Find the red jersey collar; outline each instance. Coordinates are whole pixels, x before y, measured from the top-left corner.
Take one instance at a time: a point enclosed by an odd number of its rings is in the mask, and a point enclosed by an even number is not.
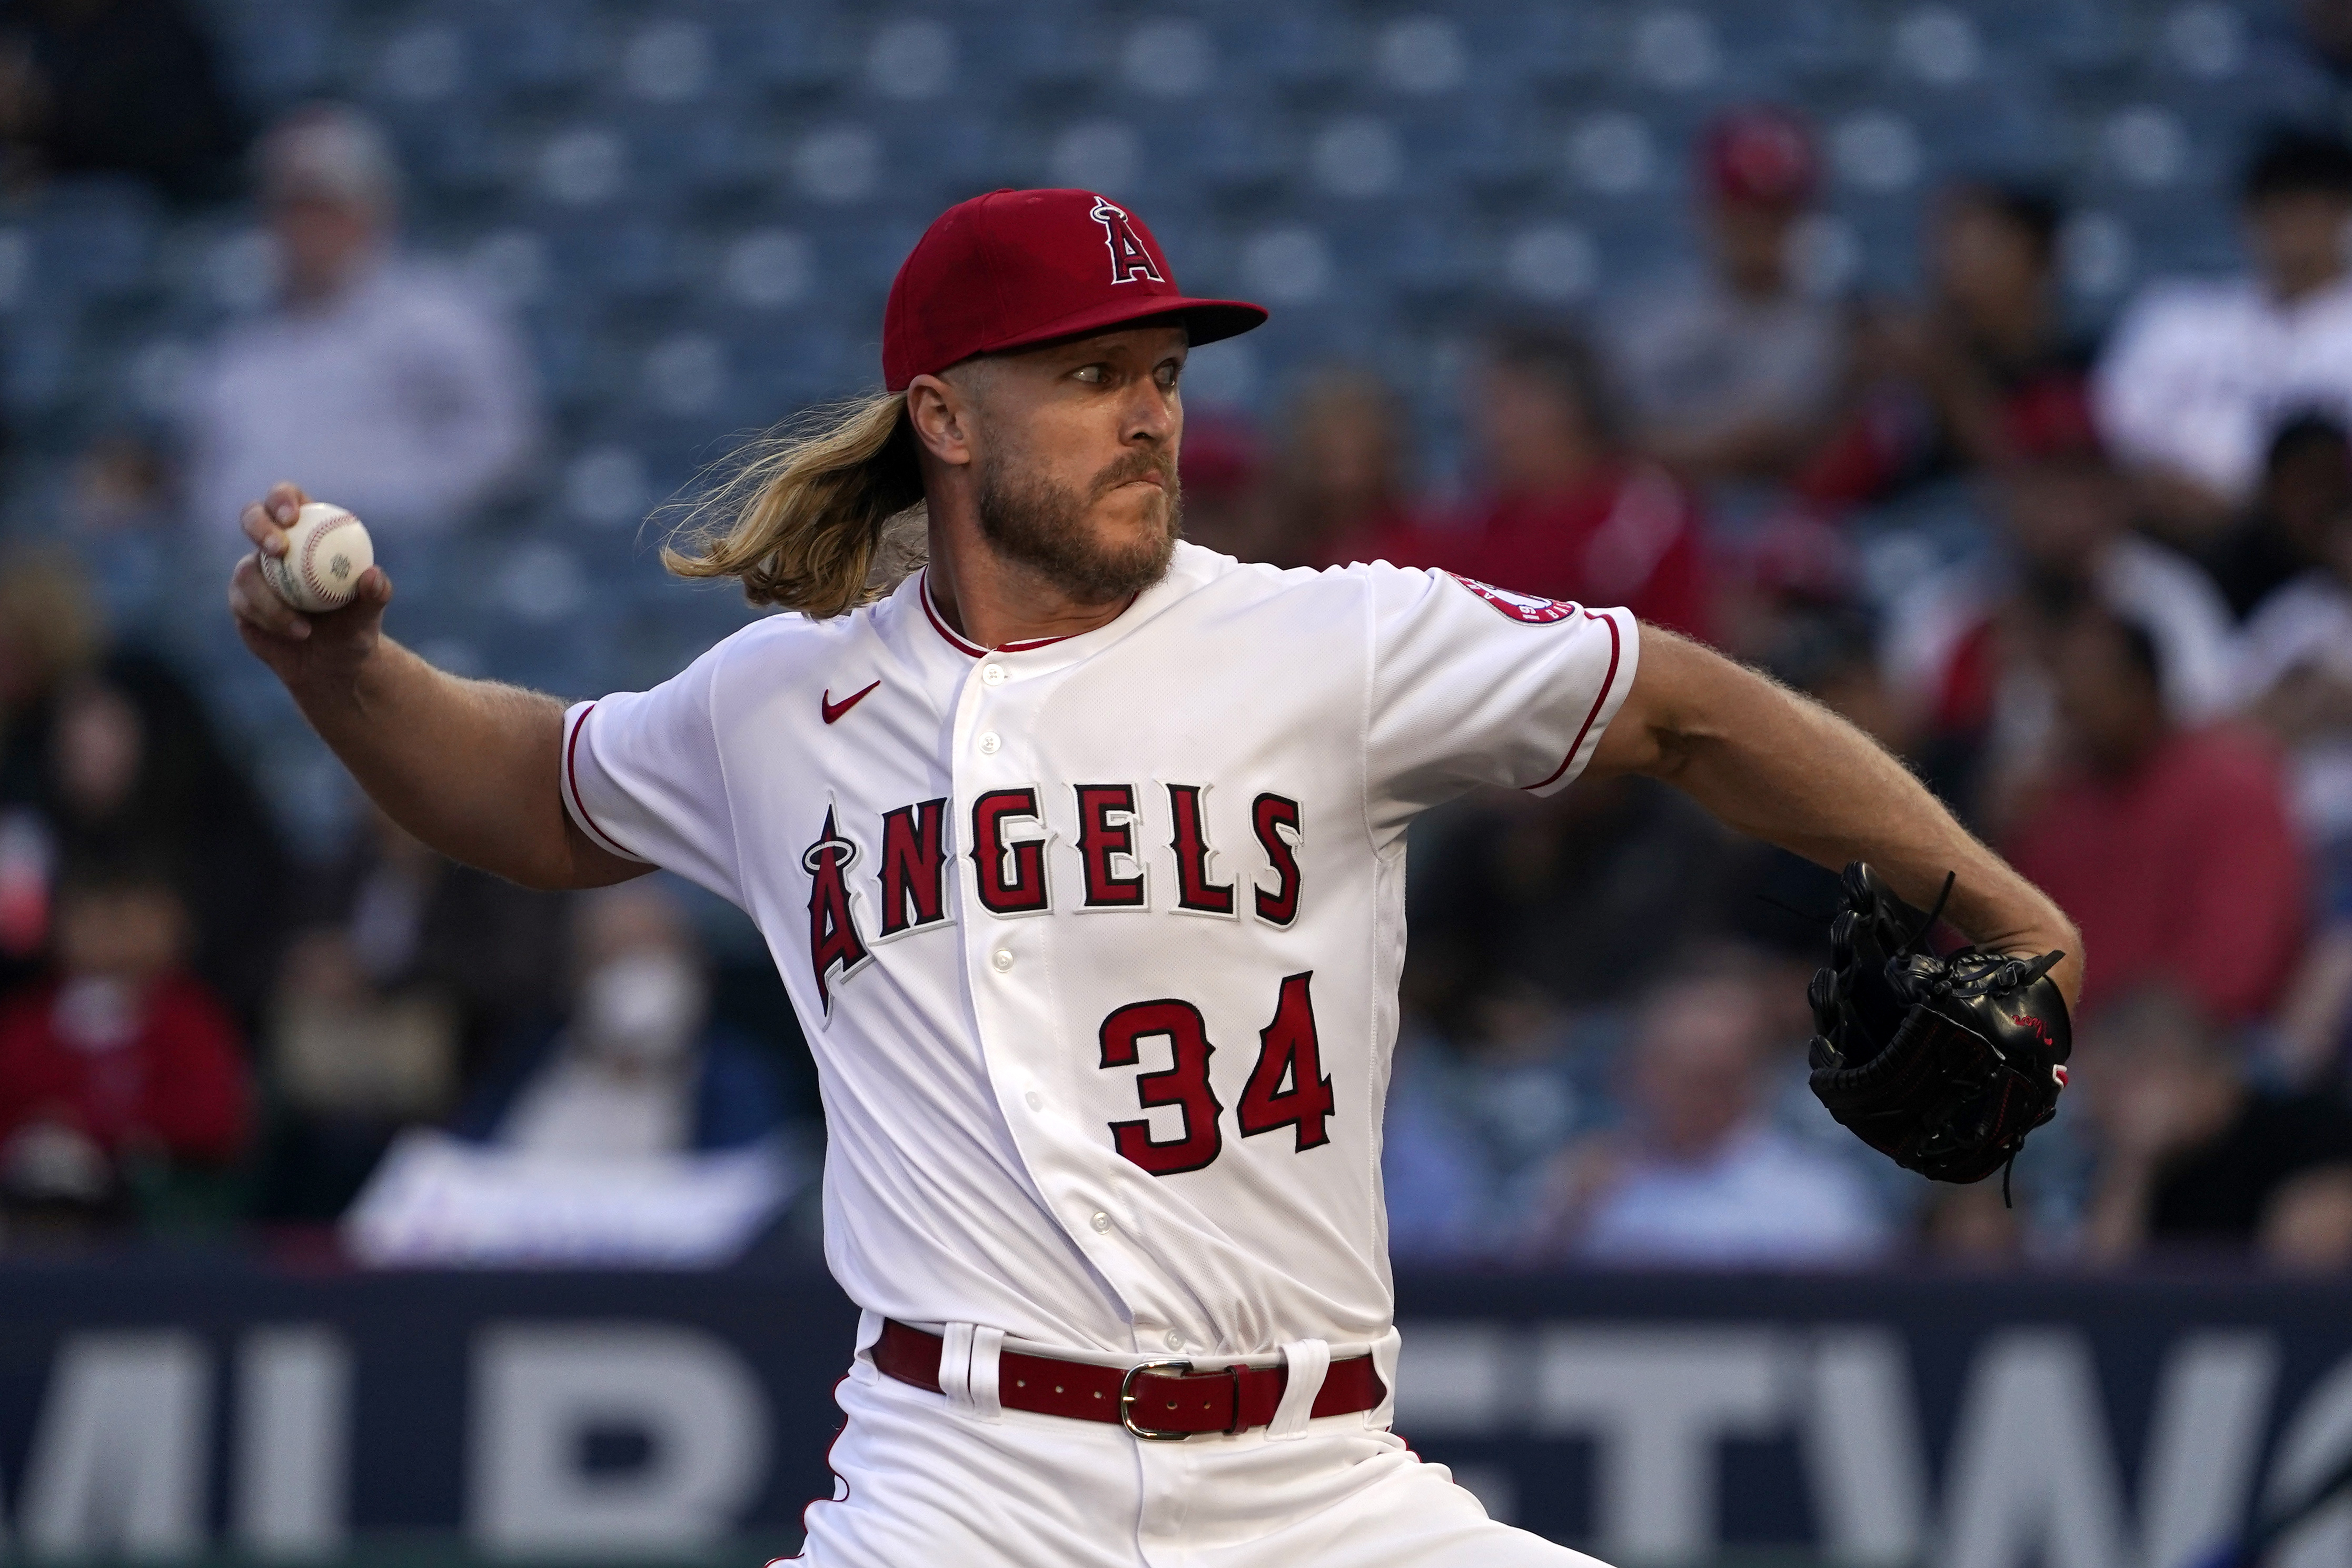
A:
[[[929,570],[927,566],[922,571],[919,595],[925,615],[940,637],[955,648],[970,657],[978,658],[992,653],[1017,653],[1037,649],[1068,640],[1075,636],[1091,634],[1066,634],[1055,637],[1012,641],[992,649],[980,646],[951,628],[935,604],[929,584]],[[1122,616],[1136,602],[1132,595],[1119,613]]]

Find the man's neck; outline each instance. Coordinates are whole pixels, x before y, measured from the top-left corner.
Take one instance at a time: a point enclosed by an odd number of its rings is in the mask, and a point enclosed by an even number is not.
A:
[[[2272,297],[2283,309],[2294,307],[2336,285],[2345,277],[2345,268],[2338,267],[2325,270],[2315,269],[2298,273],[2274,276],[2271,287]]]
[[[281,298],[282,308],[296,315],[320,315],[331,312],[358,293],[381,267],[384,258],[383,251],[372,249],[352,255],[337,267],[308,276],[289,276]]]
[[[1093,631],[1115,619],[1132,601],[1132,595],[1100,605],[1075,600],[1031,567],[1006,560],[987,543],[974,524],[959,528],[934,514],[929,529],[929,562],[926,587],[939,614],[966,639],[988,649],[1013,643],[1065,638]]]
[[[2139,776],[2172,737],[2171,726],[2159,720],[2152,721],[2134,735],[2119,738],[2113,743],[2092,752],[2086,759],[2092,773],[2109,784],[2125,784]]]
[[[330,279],[305,280],[299,284],[289,284],[282,295],[281,303],[286,313],[296,316],[321,316],[332,313],[352,297],[365,275],[363,269],[355,268]]]
[[[1722,286],[1730,297],[1745,304],[1762,307],[1779,303],[1792,294],[1791,280],[1785,268],[1727,268],[1719,274]]]
[[[2048,302],[2041,297],[2030,296],[1996,302],[1984,301],[1964,314],[1977,342],[2011,362],[2026,360],[2056,336]]]
[[[1538,505],[1560,502],[1586,491],[1603,470],[1598,460],[1553,463],[1527,468],[1498,478],[1495,492],[1497,500],[1507,506],[1514,503]]]

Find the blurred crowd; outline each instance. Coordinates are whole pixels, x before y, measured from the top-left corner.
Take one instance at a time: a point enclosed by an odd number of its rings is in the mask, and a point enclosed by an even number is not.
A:
[[[2070,310],[2059,280],[2065,205],[2056,190],[1991,178],[1953,184],[1931,206],[1916,298],[1853,297],[1817,287],[1801,262],[1822,184],[1814,129],[1796,111],[1761,105],[1718,117],[1691,147],[1703,254],[1598,320],[1552,313],[1490,321],[1464,361],[1461,471],[1424,475],[1402,397],[1366,368],[1312,367],[1271,420],[1198,407],[1182,454],[1187,531],[1202,544],[1289,567],[1382,558],[1596,604],[1712,642],[1817,698],[1891,748],[2080,921],[2091,959],[2072,1091],[2002,1188],[1934,1189],[1881,1163],[1830,1121],[1804,1088],[1805,979],[1824,956],[1829,873],[1727,836],[1671,791],[1635,780],[1582,784],[1549,800],[1478,796],[1415,828],[1404,1015],[1385,1147],[1393,1247],[1402,1261],[1803,1267],[1911,1257],[2110,1264],[2164,1248],[2258,1255],[2285,1268],[2352,1268],[2352,150],[2328,127],[2278,126],[2243,153],[2243,275],[2156,281],[2100,331]],[[573,900],[527,892],[447,863],[378,816],[327,857],[295,854],[235,736],[123,607],[219,574],[241,502],[288,474],[362,513],[390,566],[524,480],[544,425],[529,352],[488,297],[402,246],[400,165],[382,131],[348,108],[309,106],[254,135],[219,92],[201,30],[170,0],[45,0],[0,14],[0,179],[32,183],[104,170],[195,204],[251,185],[273,245],[275,301],[208,345],[170,430],[104,437],[84,457],[53,544],[0,561],[0,1247],[136,1233],[344,1234],[397,1258],[648,1255],[646,1235],[691,1228],[715,1260],[783,1224],[817,1137],[814,1075],[763,954],[713,942],[722,917],[655,881]],[[448,1215],[559,1210],[566,1235],[436,1236]],[[566,1201],[587,1191],[634,1194],[604,1222]]]
[[[18,554],[0,567],[0,1203],[7,1247],[133,1231],[222,1233],[253,1222],[296,1231],[332,1222],[359,1198],[404,1131],[424,1126],[559,1175],[583,1161],[667,1178],[691,1157],[764,1145],[783,1163],[814,1109],[773,978],[729,972],[678,894],[654,881],[572,900],[526,890],[447,862],[377,815],[332,861],[309,865],[289,855],[269,808],[193,690],[152,654],[104,643],[70,560]]]
[[[373,813],[330,855],[299,856],[237,743],[152,637],[164,601],[216,587],[244,501],[288,474],[362,510],[393,566],[518,482],[539,436],[536,377],[511,324],[480,290],[400,244],[401,170],[387,137],[362,114],[328,103],[299,110],[257,134],[229,99],[203,20],[173,0],[37,0],[0,14],[0,177],[16,190],[82,177],[134,178],[183,206],[251,194],[267,226],[274,301],[209,344],[167,429],[110,432],[83,455],[54,538],[0,563],[0,1247],[26,1249],[127,1235],[273,1233],[300,1243],[343,1218],[350,1249],[417,1261],[668,1258],[650,1233],[701,1226],[698,1262],[731,1257],[777,1221],[805,1177],[815,1104],[807,1063],[774,977],[709,942],[710,914],[663,884],[641,884],[576,900],[530,892],[447,862]]]
[[[1924,239],[1927,297],[1915,301],[1809,299],[1788,261],[1816,184],[1810,135],[1794,116],[1764,110],[1719,120],[1698,147],[1709,267],[1598,327],[1518,321],[1494,331],[1465,390],[1481,466],[1455,498],[1416,498],[1393,455],[1410,449],[1379,386],[1338,377],[1306,393],[1260,473],[1224,461],[1216,521],[1244,550],[1305,565],[1385,555],[1563,598],[1631,604],[1651,621],[1711,640],[1816,697],[1893,749],[2080,922],[2089,958],[2072,1094],[2005,1184],[1939,1191],[1872,1162],[1806,1095],[1802,989],[1836,891],[1824,872],[1728,838],[1664,790],[1633,782],[1580,786],[1554,801],[1477,799],[1425,823],[1414,838],[1406,1032],[1388,1147],[1395,1244],[1401,1256],[1760,1266],[1852,1262],[1907,1253],[2115,1262],[2154,1249],[2256,1251],[2286,1267],[2352,1265],[2352,148],[2330,132],[2280,127],[2251,151],[2241,186],[2247,274],[2153,283],[2101,338],[2068,321],[2056,279],[2060,201],[2032,186],[1968,182],[1943,193]],[[1959,536],[1927,546],[1912,497],[1959,497]]]

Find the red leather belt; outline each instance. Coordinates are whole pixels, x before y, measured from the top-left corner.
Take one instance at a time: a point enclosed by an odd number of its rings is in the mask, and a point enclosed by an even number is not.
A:
[[[1185,1360],[1155,1360],[1126,1370],[1006,1351],[1000,1357],[998,1399],[1003,1408],[1124,1426],[1140,1438],[1171,1440],[1209,1433],[1234,1434],[1271,1423],[1287,1384],[1286,1365],[1196,1370]],[[936,1393],[941,1390],[939,1373],[943,1349],[941,1337],[887,1319],[872,1353],[877,1369],[898,1380]],[[1310,1408],[1315,1418],[1376,1409],[1388,1394],[1368,1354],[1333,1361]]]

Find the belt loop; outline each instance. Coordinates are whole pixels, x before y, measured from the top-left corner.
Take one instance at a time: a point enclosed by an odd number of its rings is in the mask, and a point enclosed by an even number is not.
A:
[[[1401,1353],[1402,1339],[1399,1330],[1391,1323],[1385,1332],[1371,1342],[1370,1348],[1374,1373],[1379,1385],[1383,1391],[1379,1404],[1362,1414],[1366,1429],[1387,1430],[1392,1426]]]
[[[968,1376],[969,1396],[972,1412],[980,1420],[992,1423],[1002,1419],[1003,1408],[999,1398],[1001,1354],[1005,1331],[996,1328],[983,1326],[972,1328]]]
[[[1313,1405],[1326,1378],[1332,1356],[1328,1341],[1313,1339],[1289,1342],[1280,1348],[1287,1372],[1284,1392],[1265,1432],[1270,1442],[1305,1436]]]
[[[971,1380],[974,1324],[945,1323],[938,1377],[940,1389],[952,1409],[969,1414],[972,1408]]]

